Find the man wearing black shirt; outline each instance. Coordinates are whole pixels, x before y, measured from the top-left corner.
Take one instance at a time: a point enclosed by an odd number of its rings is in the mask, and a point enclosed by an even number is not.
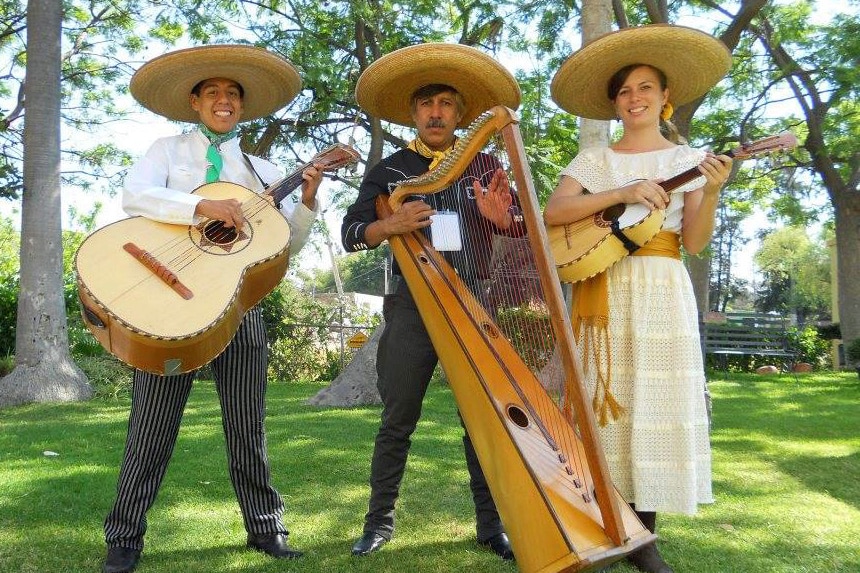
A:
[[[521,94],[513,77],[497,62],[478,50],[455,44],[424,44],[398,50],[374,62],[360,77],[356,89],[357,102],[369,115],[417,128],[417,137],[405,148],[386,157],[366,173],[355,203],[349,207],[342,223],[342,241],[347,252],[375,248],[391,236],[420,230],[430,234],[431,216],[450,212],[459,232],[459,246],[440,251],[462,277],[485,278],[487,250],[472,250],[471,245],[487,246],[493,234],[516,236],[524,232],[509,182],[499,163],[486,154],[478,154],[451,188],[406,202],[388,218],[378,219],[374,202],[380,194],[389,194],[400,182],[420,175],[435,167],[454,147],[456,128],[466,126],[479,114],[497,104],[517,108]],[[369,509],[365,517],[364,532],[352,547],[352,555],[367,555],[380,549],[393,535],[395,507],[413,433],[420,417],[422,402],[438,358],[408,287],[401,279],[394,293],[386,295],[383,310],[385,325],[377,353],[378,387],[383,404],[380,428],[376,437],[371,466]],[[468,433],[463,439],[476,515],[478,543],[507,560],[514,557]]]

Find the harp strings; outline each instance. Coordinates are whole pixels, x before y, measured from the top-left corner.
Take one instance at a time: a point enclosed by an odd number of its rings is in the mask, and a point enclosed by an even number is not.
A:
[[[545,453],[552,461],[570,467],[570,487],[592,492],[592,483],[581,483],[591,479],[585,458],[570,429],[574,422],[569,410],[566,389],[567,376],[556,350],[557,341],[550,320],[544,294],[547,290],[534,262],[534,254],[527,237],[500,230],[488,219],[473,211],[470,218],[469,206],[456,205],[465,220],[460,224],[477,226],[477,232],[461,233],[463,243],[461,251],[441,253],[454,267],[461,281],[457,286],[460,300],[481,308],[468,308],[472,316],[489,316],[497,328],[534,376],[535,381],[513,380],[513,384],[531,385],[518,393],[522,396],[530,396],[529,404],[547,434]],[[494,171],[501,166],[513,191],[515,179],[503,138],[495,133],[453,184],[460,193],[440,193],[444,196],[472,198],[481,191],[474,188],[475,181],[479,182],[482,190],[486,188]],[[533,233],[538,222],[526,217],[523,221],[527,233]],[[438,212],[452,206],[434,203],[432,194],[426,197]],[[511,213],[520,215],[516,205]]]

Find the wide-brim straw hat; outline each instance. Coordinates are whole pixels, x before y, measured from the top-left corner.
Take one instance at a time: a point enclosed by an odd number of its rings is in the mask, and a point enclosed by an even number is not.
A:
[[[551,98],[563,109],[574,115],[591,119],[606,120],[616,118],[615,108],[607,93],[610,78],[623,67],[634,64],[648,64],[666,73],[670,102],[675,106],[686,104],[703,95],[718,83],[731,68],[732,59],[729,49],[718,39],[702,31],[687,27],[663,24],[656,24],[632,28],[627,28],[601,36],[587,44],[564,61],[555,75],[551,85]]]
[[[189,98],[192,88],[201,81],[212,78],[223,78],[235,81],[242,86],[244,93],[241,121],[248,121],[269,115],[287,105],[300,91],[302,82],[299,73],[288,60],[265,49],[248,45],[230,44],[220,44],[195,47],[173,51],[153,59],[143,65],[133,76],[130,83],[130,90],[135,99],[148,110],[172,120],[195,123],[200,121],[198,113],[191,108]]]
[[[410,98],[417,89],[432,84],[445,84],[457,90],[464,100],[465,110],[458,126],[463,127],[469,125],[477,116],[494,106],[501,105],[514,109],[519,106],[521,95],[519,86],[509,71],[493,58],[477,49],[460,44],[442,43],[425,43],[399,49],[380,58],[367,67],[358,79],[355,94],[358,105],[372,116],[405,126],[412,126]]]

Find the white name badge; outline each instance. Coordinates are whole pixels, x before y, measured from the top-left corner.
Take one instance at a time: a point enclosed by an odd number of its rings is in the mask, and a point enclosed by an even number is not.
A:
[[[435,215],[431,216],[431,224],[430,228],[433,247],[438,251],[458,251],[462,249],[462,244],[461,240],[459,214],[454,211],[438,211]]]

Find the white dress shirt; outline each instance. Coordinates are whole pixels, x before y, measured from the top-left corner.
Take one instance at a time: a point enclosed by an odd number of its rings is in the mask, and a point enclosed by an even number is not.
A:
[[[204,197],[191,193],[205,183],[208,164],[206,157],[209,141],[201,130],[197,129],[189,133],[157,139],[144,156],[131,167],[126,177],[122,202],[124,211],[131,216],[142,216],[161,222],[188,225],[196,224],[200,220],[193,215],[197,205]],[[235,183],[257,192],[263,191],[264,187],[256,175],[250,170],[240,149],[237,137],[221,144],[220,151],[223,161],[220,177],[220,181]],[[297,191],[282,201],[281,210],[291,227],[290,254],[296,254],[307,241],[313,222],[319,211],[319,205],[316,201],[313,210],[307,208],[301,201]],[[283,173],[273,164],[261,158],[249,156],[254,168],[268,185],[272,184],[283,177]]]

